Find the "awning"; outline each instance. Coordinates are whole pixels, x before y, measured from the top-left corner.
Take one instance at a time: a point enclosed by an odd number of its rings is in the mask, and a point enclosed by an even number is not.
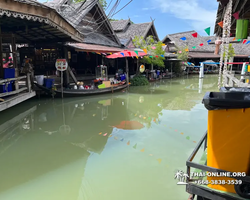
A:
[[[107,46],[97,45],[82,43],[69,43],[66,45],[74,48],[75,48],[76,51],[92,52],[105,53],[114,53],[119,52],[123,50],[122,48],[112,47]]]
[[[215,55],[214,53],[208,52],[210,53],[207,53],[203,52],[205,53],[197,52],[189,52],[189,57],[192,58],[218,58],[219,60],[220,56],[221,55]],[[236,55],[233,57],[238,58],[248,58],[248,55]]]

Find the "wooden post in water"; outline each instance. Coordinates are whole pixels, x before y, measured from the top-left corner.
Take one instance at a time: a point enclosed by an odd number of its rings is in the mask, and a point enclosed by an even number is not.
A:
[[[129,73],[128,60],[126,56],[126,78],[127,84],[129,87]]]
[[[62,100],[63,98],[63,71],[61,71],[61,90]]]

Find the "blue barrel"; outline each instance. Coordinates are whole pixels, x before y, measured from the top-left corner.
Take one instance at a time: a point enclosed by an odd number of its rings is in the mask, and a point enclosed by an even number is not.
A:
[[[15,69],[13,68],[7,68],[5,69],[4,70],[4,79],[11,78],[15,78]]]
[[[44,85],[46,88],[51,89],[54,83],[54,79],[44,79]]]
[[[0,93],[2,93],[11,92],[13,89],[13,81],[11,81],[6,88],[6,83],[0,84]]]

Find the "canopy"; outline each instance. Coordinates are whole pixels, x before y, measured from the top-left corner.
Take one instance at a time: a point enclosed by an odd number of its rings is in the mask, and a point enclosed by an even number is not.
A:
[[[139,57],[147,55],[146,53],[142,52],[137,52],[137,53],[134,51],[127,50],[123,50],[123,51],[116,53],[115,53],[111,55],[107,56],[107,58],[112,59],[116,58],[131,57]]]

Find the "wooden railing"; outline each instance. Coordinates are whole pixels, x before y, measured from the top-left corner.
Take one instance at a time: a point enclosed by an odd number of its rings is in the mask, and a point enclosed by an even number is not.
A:
[[[234,72],[224,72],[223,75],[224,86],[227,87],[250,87],[250,84],[242,82],[240,79],[236,78]]]
[[[8,84],[11,84],[11,81],[15,81],[18,82],[19,80],[26,79],[26,85],[23,87],[19,88],[19,84],[15,84],[18,85],[18,88],[17,88],[13,91],[10,92],[0,93],[0,97],[4,97],[17,94],[22,92],[25,91],[29,92],[33,91],[31,89],[31,79],[30,74],[25,75],[27,76],[16,77],[18,78],[12,78],[0,80],[0,84],[6,83],[5,84],[6,89],[8,88]]]

